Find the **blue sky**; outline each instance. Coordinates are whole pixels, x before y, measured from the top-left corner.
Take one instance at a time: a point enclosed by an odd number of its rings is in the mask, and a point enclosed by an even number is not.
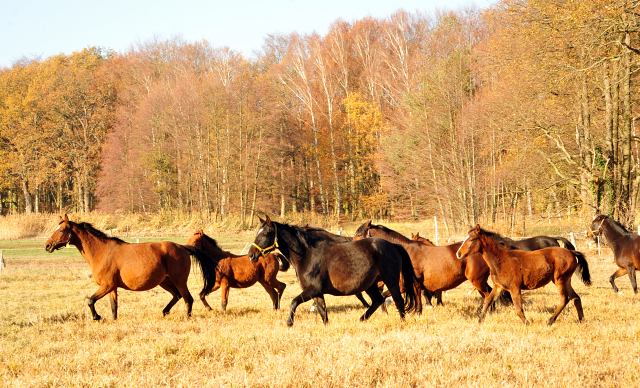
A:
[[[121,52],[127,51],[132,45],[149,40],[155,36],[166,39],[179,34],[188,41],[206,40],[215,47],[226,46],[247,56],[260,49],[265,36],[270,33],[289,33],[295,31],[303,35],[315,31],[324,36],[332,22],[340,18],[346,21],[352,21],[368,16],[384,18],[401,8],[410,11],[432,12],[436,9],[457,9],[464,6],[473,5],[483,8],[496,1],[490,0],[309,0],[224,1],[112,0],[101,1],[91,0],[5,0],[0,7],[0,67],[10,67],[15,60],[40,56],[44,58],[61,53],[69,54],[90,46],[99,46]]]

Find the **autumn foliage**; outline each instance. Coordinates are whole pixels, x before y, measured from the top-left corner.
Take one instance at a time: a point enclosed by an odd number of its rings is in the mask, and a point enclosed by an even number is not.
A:
[[[631,225],[635,218],[640,180],[636,125],[638,98],[631,92],[638,82],[638,3],[634,1],[536,1],[504,0],[485,10],[438,11],[428,14],[399,11],[385,19],[367,18],[350,22],[336,20],[325,36],[292,34],[266,36],[261,52],[249,60],[230,48],[215,48],[205,41],[188,43],[179,38],[148,41],[121,55],[96,48],[40,60],[22,61],[0,72],[0,193],[3,212],[81,211],[138,212],[190,211],[214,219],[233,217],[250,226],[256,212],[276,214],[310,211],[345,220],[366,217],[411,218],[439,216],[453,231],[480,222],[508,221],[516,231],[527,213],[553,217],[566,214],[605,212]]]

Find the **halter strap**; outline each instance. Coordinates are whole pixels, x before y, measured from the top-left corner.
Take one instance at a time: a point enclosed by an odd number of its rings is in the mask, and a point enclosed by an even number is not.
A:
[[[264,248],[259,247],[254,241],[253,246],[256,247],[260,252],[262,257],[266,257],[266,255],[277,248],[279,248],[277,234],[277,225],[274,223],[273,225],[275,229],[275,235],[274,244],[268,247]]]
[[[591,230],[592,233],[596,233],[597,231],[599,234],[603,223],[606,219],[606,217],[603,217],[603,218],[600,223],[597,229],[595,230]]]
[[[54,248],[55,247],[59,247],[57,246],[63,245],[63,248],[68,246],[68,245],[70,242],[72,235],[72,230],[69,230],[69,232],[68,239],[65,241],[59,241],[55,240],[52,236],[48,238],[51,239],[55,244]]]

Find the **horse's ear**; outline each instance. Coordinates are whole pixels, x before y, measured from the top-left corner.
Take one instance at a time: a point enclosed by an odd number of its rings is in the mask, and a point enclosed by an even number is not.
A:
[[[264,224],[265,222],[265,220],[264,220],[259,216],[257,216],[261,224]]]
[[[68,223],[69,221],[69,219],[66,213],[64,217],[64,222]]]
[[[370,228],[371,226],[371,224],[372,220],[370,220],[366,222],[365,225],[366,228]]]
[[[268,215],[264,216],[266,217],[264,221],[265,223],[266,221],[266,224],[271,226],[272,224],[272,222],[269,216]]]
[[[416,238],[419,237],[420,237],[419,234],[419,232],[417,232],[415,236]]]
[[[474,229],[476,233],[479,233],[481,230],[481,228],[479,224],[478,223],[475,227],[475,229]]]
[[[415,236],[412,232],[411,234],[411,238],[414,239],[418,236],[416,234]]]
[[[205,234],[204,233],[202,229],[199,229],[196,233],[196,234],[201,236]]]
[[[59,215],[59,222],[63,222],[64,220],[61,215],[60,217]]]

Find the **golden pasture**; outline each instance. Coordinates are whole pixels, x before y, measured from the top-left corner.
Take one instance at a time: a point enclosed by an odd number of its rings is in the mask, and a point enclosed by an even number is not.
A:
[[[219,291],[207,298],[216,311],[206,311],[198,299],[191,319],[185,319],[182,301],[163,319],[161,311],[171,297],[161,288],[146,292],[119,291],[119,320],[92,321],[85,299],[96,290],[88,266],[74,247],[48,254],[43,249],[45,239],[0,240],[7,266],[0,276],[0,386],[7,387],[343,387],[602,387],[640,386],[640,299],[633,294],[627,276],[617,280],[622,295],[614,294],[607,279],[616,269],[610,252],[578,248],[587,255],[594,283],[586,288],[575,275],[572,282],[583,302],[586,322],[579,324],[573,303],[567,307],[552,327],[545,326],[559,299],[553,284],[539,290],[524,292],[526,314],[532,324],[525,328],[511,307],[500,307],[479,326],[476,312],[481,300],[468,282],[444,295],[445,306],[425,310],[421,316],[411,315],[402,322],[392,304],[387,315],[378,310],[367,323],[358,321],[364,310],[355,297],[327,297],[329,324],[324,326],[318,314],[309,312],[311,302],[299,306],[293,328],[284,325],[290,301],[299,291],[293,268],[278,277],[287,284],[282,311],[272,311],[269,296],[259,285],[243,290],[231,289],[227,314],[219,312]],[[252,235],[234,236],[213,235],[226,249],[239,252]],[[191,273],[189,287],[195,298],[203,285],[199,273]],[[111,317],[108,297],[95,304],[102,316]],[[186,236],[164,238],[184,244]]]

